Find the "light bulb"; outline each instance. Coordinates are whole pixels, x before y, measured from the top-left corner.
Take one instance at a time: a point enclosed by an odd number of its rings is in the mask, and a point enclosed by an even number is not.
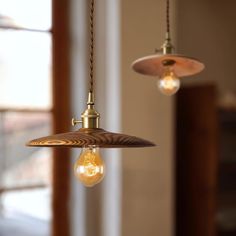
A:
[[[166,67],[162,76],[157,82],[157,85],[159,89],[164,95],[168,95],[170,96],[176,93],[180,87],[180,81],[179,79],[172,70],[168,67]]]
[[[99,148],[95,146],[90,146],[92,147],[87,147],[83,148],[79,157],[77,161],[75,162],[74,167],[74,173],[77,178],[87,187],[91,187],[99,183],[103,178],[105,174],[105,166],[103,161],[100,156],[99,152]]]

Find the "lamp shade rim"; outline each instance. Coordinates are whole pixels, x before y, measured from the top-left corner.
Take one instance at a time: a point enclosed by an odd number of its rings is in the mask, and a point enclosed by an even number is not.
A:
[[[163,73],[164,69],[163,61],[170,60],[174,61],[175,62],[172,67],[173,70],[178,77],[182,77],[189,76],[199,73],[205,68],[205,66],[202,62],[195,58],[179,54],[161,54],[157,53],[152,55],[151,55],[140,58],[134,61],[131,65],[134,71],[145,75],[156,76],[161,77]]]
[[[57,134],[49,136],[43,137],[29,141],[26,145],[28,146],[41,147],[71,147],[80,148],[94,145],[103,148],[123,148],[128,147],[126,148],[137,147],[149,147],[156,146],[155,144],[147,140],[133,136],[128,135],[119,133],[110,132],[100,128],[82,128],[78,130],[70,132]]]

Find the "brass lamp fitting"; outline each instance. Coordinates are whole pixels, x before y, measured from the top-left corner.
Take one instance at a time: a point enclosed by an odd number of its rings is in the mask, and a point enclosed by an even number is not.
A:
[[[163,54],[172,54],[173,50],[173,48],[174,48],[172,44],[171,45],[170,33],[167,32],[166,34],[166,38],[164,43],[161,48],[162,48],[163,52]]]
[[[81,115],[81,120],[77,120],[73,118],[72,121],[72,125],[74,126],[78,123],[82,123],[82,128],[99,128],[99,124],[100,114],[95,110],[94,105],[94,96],[92,92],[89,92],[87,104],[87,108]]]

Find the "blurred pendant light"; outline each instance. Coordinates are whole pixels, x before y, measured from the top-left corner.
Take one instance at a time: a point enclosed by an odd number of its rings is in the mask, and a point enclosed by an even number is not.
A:
[[[95,102],[94,97],[94,79],[93,75],[94,53],[94,0],[90,0],[90,72],[90,87],[88,95],[87,108],[81,115],[81,120],[72,119],[72,124],[73,126],[79,123],[83,124],[81,129],[73,132],[63,133],[36,139],[28,142],[26,146],[53,147],[70,147],[83,148],[79,158],[74,165],[74,172],[76,177],[86,186],[91,187],[98,183],[103,179],[105,172],[105,165],[99,153],[99,148],[119,148],[142,147],[146,147],[155,146],[155,144],[149,141],[136,137],[128,135],[116,133],[112,133],[99,128],[99,124],[100,114],[96,111],[94,106]]]
[[[164,94],[167,95],[171,95],[175,94],[178,90],[180,86],[180,77],[188,76],[196,74],[200,72],[204,69],[204,64],[196,59],[188,57],[183,55],[175,54],[173,52],[174,47],[171,43],[170,32],[169,7],[169,0],[167,0],[166,7],[166,21],[167,27],[166,38],[164,43],[161,48],[162,49],[156,50],[155,54],[144,57],[138,59],[132,63],[132,68],[137,72],[146,75],[154,76],[158,77],[157,84],[158,89]]]

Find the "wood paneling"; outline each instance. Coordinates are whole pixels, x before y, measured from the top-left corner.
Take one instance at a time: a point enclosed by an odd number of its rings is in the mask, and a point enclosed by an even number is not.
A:
[[[176,232],[177,236],[216,236],[215,218],[216,208],[217,174],[218,152],[218,126],[217,115],[216,90],[213,85],[198,86],[183,88],[179,91],[177,96],[176,111],[177,115],[176,136],[177,143],[176,150],[177,154],[176,159]]]

